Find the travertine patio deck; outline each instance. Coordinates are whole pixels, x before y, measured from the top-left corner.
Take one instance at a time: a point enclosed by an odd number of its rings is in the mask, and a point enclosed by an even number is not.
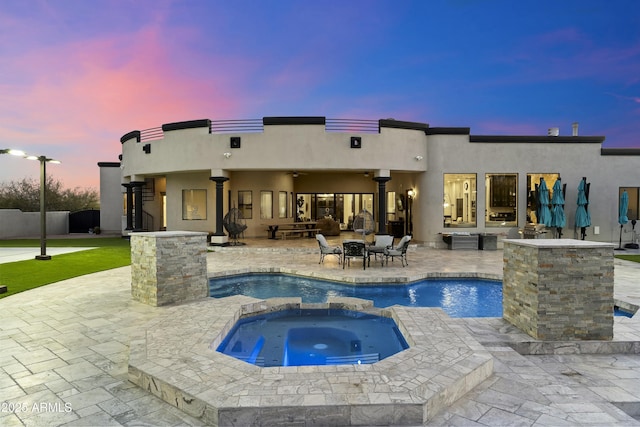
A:
[[[130,295],[130,268],[126,267],[69,280],[0,299],[0,406],[0,425],[202,425],[202,421],[189,416],[129,382],[127,372],[130,339],[142,325],[159,318],[177,307],[155,308],[132,302]],[[640,339],[640,316],[633,318],[615,317],[613,343],[623,343],[625,352],[611,354],[604,353],[578,354],[581,348],[573,346],[554,348],[556,354],[534,355],[513,351],[514,343],[529,340],[500,319],[451,319],[449,326],[463,328],[494,357],[494,374],[451,406],[435,416],[428,425],[640,425],[640,356],[636,350]],[[225,271],[243,271],[256,268],[273,269],[283,268],[349,278],[399,277],[411,278],[426,274],[501,275],[502,251],[451,251],[412,247],[409,251],[408,268],[372,266],[365,271],[353,265],[344,270],[328,257],[324,265],[318,265],[317,244],[311,239],[290,239],[280,248],[282,242],[263,239],[248,239],[246,248],[229,248],[207,255],[210,275]],[[640,264],[615,260],[615,297],[619,301],[640,305]]]

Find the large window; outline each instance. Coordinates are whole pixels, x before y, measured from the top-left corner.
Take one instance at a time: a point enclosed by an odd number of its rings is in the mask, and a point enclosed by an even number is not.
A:
[[[287,202],[287,192],[285,191],[280,191],[279,194],[279,207],[278,211],[279,215],[278,214],[279,218],[286,218],[288,217],[287,212],[288,203]]]
[[[241,213],[243,218],[248,219],[252,219],[252,191],[238,191],[238,208]]]
[[[477,227],[476,199],[477,193],[477,181],[476,174],[450,174],[448,173],[443,176],[444,180],[443,203],[443,219],[445,227]]]
[[[260,215],[260,219],[273,219],[273,192],[264,190],[261,192]]]
[[[517,178],[517,174],[485,174],[485,183],[487,190],[486,195],[486,212],[485,223],[487,227],[510,227],[517,226],[517,191],[518,187]]]
[[[182,190],[182,220],[207,220],[207,191],[204,189],[190,189],[188,190]]]
[[[528,223],[537,223],[537,211],[538,207],[537,192],[537,187],[543,178],[549,190],[550,200],[553,193],[553,186],[560,175],[557,173],[531,173],[527,175],[527,212],[526,219]]]
[[[374,195],[367,193],[330,193],[326,194],[320,193],[298,193],[296,196],[296,221],[316,220],[327,217],[330,217],[344,224],[344,228],[348,228],[352,225],[353,219],[360,211],[367,209],[370,213],[374,213],[373,207]]]

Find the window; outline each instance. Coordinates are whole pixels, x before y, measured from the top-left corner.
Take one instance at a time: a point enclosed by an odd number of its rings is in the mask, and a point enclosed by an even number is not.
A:
[[[273,219],[273,191],[264,191],[264,189],[261,193],[260,216],[261,219]]]
[[[207,191],[204,189],[190,189],[188,190],[182,190],[182,220],[207,220]]]
[[[388,192],[387,193],[386,205],[387,221],[391,220],[395,220],[396,216],[396,192],[392,191]]]
[[[287,211],[288,204],[287,199],[287,192],[285,191],[280,191],[279,194],[279,218],[288,218]]]
[[[486,211],[485,222],[487,227],[506,227],[517,226],[517,174],[485,174],[485,183],[487,190],[486,195]]]
[[[243,219],[252,219],[252,191],[238,191],[238,208],[242,214]]]
[[[544,179],[549,191],[550,199],[552,196],[553,190],[553,186],[558,178],[560,178],[560,174],[556,173],[531,173],[527,175],[527,212],[526,219],[528,223],[537,223],[537,214],[536,214],[538,206],[537,195],[537,187],[540,183],[540,178]]]
[[[459,174],[445,173],[443,179],[444,184],[443,199],[443,215],[444,227],[477,227],[477,222],[476,198],[477,196],[477,178],[476,174]]]
[[[628,205],[627,216],[629,221],[638,220],[638,213],[640,206],[640,202],[639,197],[640,187],[621,187],[619,190],[618,204],[619,203],[621,194],[626,190],[628,195]]]

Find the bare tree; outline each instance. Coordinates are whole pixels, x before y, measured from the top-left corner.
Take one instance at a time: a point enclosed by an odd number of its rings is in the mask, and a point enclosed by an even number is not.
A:
[[[73,189],[64,188],[61,182],[51,177],[47,177],[46,186],[45,184],[47,211],[76,211],[88,209],[99,209],[99,197],[97,191],[93,189],[84,189],[77,187]],[[19,209],[24,212],[38,212],[40,209],[39,201],[40,195],[40,184],[39,180],[25,178],[20,181],[13,181],[6,183],[2,183],[0,189],[0,209]]]

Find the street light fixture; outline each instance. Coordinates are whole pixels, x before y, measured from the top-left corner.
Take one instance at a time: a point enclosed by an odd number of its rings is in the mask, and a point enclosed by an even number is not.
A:
[[[34,258],[37,260],[50,260],[51,256],[46,254],[46,190],[45,192],[46,184],[46,163],[53,163],[58,164],[61,162],[44,156],[25,156],[26,159],[32,160],[36,160],[40,162],[40,240],[41,253]]]
[[[24,157],[26,154],[26,153],[20,150],[10,149],[0,149],[0,154],[10,154],[16,156]]]

